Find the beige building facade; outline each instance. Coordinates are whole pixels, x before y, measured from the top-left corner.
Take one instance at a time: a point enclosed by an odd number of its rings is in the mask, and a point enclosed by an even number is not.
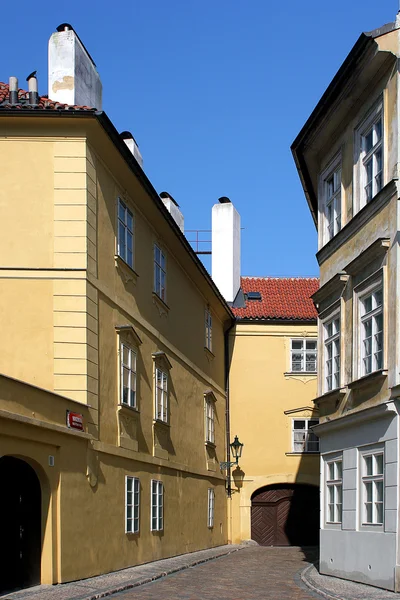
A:
[[[318,260],[320,267],[321,288],[313,297],[319,311],[319,373],[316,405],[320,412],[321,423],[316,429],[321,445],[321,572],[397,591],[400,587],[398,479],[399,409],[399,228],[399,79],[398,75],[399,47],[399,15],[397,20],[360,36],[292,146],[293,152],[308,203],[318,231]]]
[[[233,308],[237,321],[230,335],[230,417],[231,439],[236,434],[244,445],[239,467],[232,467],[232,494],[229,504],[229,521],[233,542],[252,539],[262,545],[312,545],[318,542],[319,514],[319,467],[318,440],[311,430],[318,422],[318,412],[313,403],[317,387],[317,335],[316,312],[310,297],[318,288],[318,280],[311,278],[276,278],[242,277],[241,284],[244,295],[242,308]]]

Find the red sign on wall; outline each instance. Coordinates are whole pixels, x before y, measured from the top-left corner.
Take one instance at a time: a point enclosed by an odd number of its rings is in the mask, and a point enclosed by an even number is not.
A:
[[[83,420],[83,415],[81,414],[70,411],[67,410],[67,427],[72,428],[80,431],[84,431]]]

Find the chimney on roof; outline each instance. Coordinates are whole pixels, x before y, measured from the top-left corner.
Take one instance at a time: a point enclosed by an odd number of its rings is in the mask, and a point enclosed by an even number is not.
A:
[[[160,197],[163,203],[175,221],[183,234],[184,232],[184,217],[180,209],[178,204],[171,195],[167,192],[161,192]]]
[[[57,27],[57,32],[52,34],[49,41],[48,62],[49,77],[48,84],[48,95],[51,100],[66,104],[87,106],[93,108],[102,109],[102,85],[94,61],[77,34],[69,23],[64,23]]]
[[[215,204],[212,209],[212,278],[219,289],[222,295],[228,303],[233,303],[240,288],[240,264],[241,260],[240,251],[241,223],[240,216],[231,202],[228,197],[221,197],[218,204]]]
[[[38,89],[38,87],[36,75],[36,71],[34,71],[25,79],[28,83],[29,100],[29,104],[33,105],[37,105],[39,100]]]
[[[11,76],[10,78],[9,76],[9,103],[13,105],[17,104],[18,102],[18,79],[15,77]]]
[[[131,152],[142,169],[143,169],[143,159],[136,141],[132,134],[128,131],[124,131],[119,134]]]

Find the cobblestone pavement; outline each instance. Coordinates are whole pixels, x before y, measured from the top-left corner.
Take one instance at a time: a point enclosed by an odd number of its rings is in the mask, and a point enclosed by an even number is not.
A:
[[[277,548],[252,546],[215,560],[199,565],[139,587],[114,595],[115,600],[182,600],[309,600],[322,599],[320,595],[307,588],[301,581],[299,573],[308,563],[305,554],[300,548]],[[311,552],[307,558],[312,560],[316,558],[315,553]]]

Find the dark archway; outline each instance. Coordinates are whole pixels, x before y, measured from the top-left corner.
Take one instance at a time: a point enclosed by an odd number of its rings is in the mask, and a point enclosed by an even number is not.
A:
[[[277,484],[258,489],[252,496],[251,519],[251,538],[261,545],[270,546],[313,546],[319,544],[319,488],[311,485],[293,484]]]
[[[9,456],[5,456],[0,459],[0,480],[1,484],[0,503],[0,512],[2,516],[1,537],[1,558],[0,591],[4,592],[19,588],[23,588],[39,584],[41,579],[41,486],[35,471],[28,463],[23,460]]]

